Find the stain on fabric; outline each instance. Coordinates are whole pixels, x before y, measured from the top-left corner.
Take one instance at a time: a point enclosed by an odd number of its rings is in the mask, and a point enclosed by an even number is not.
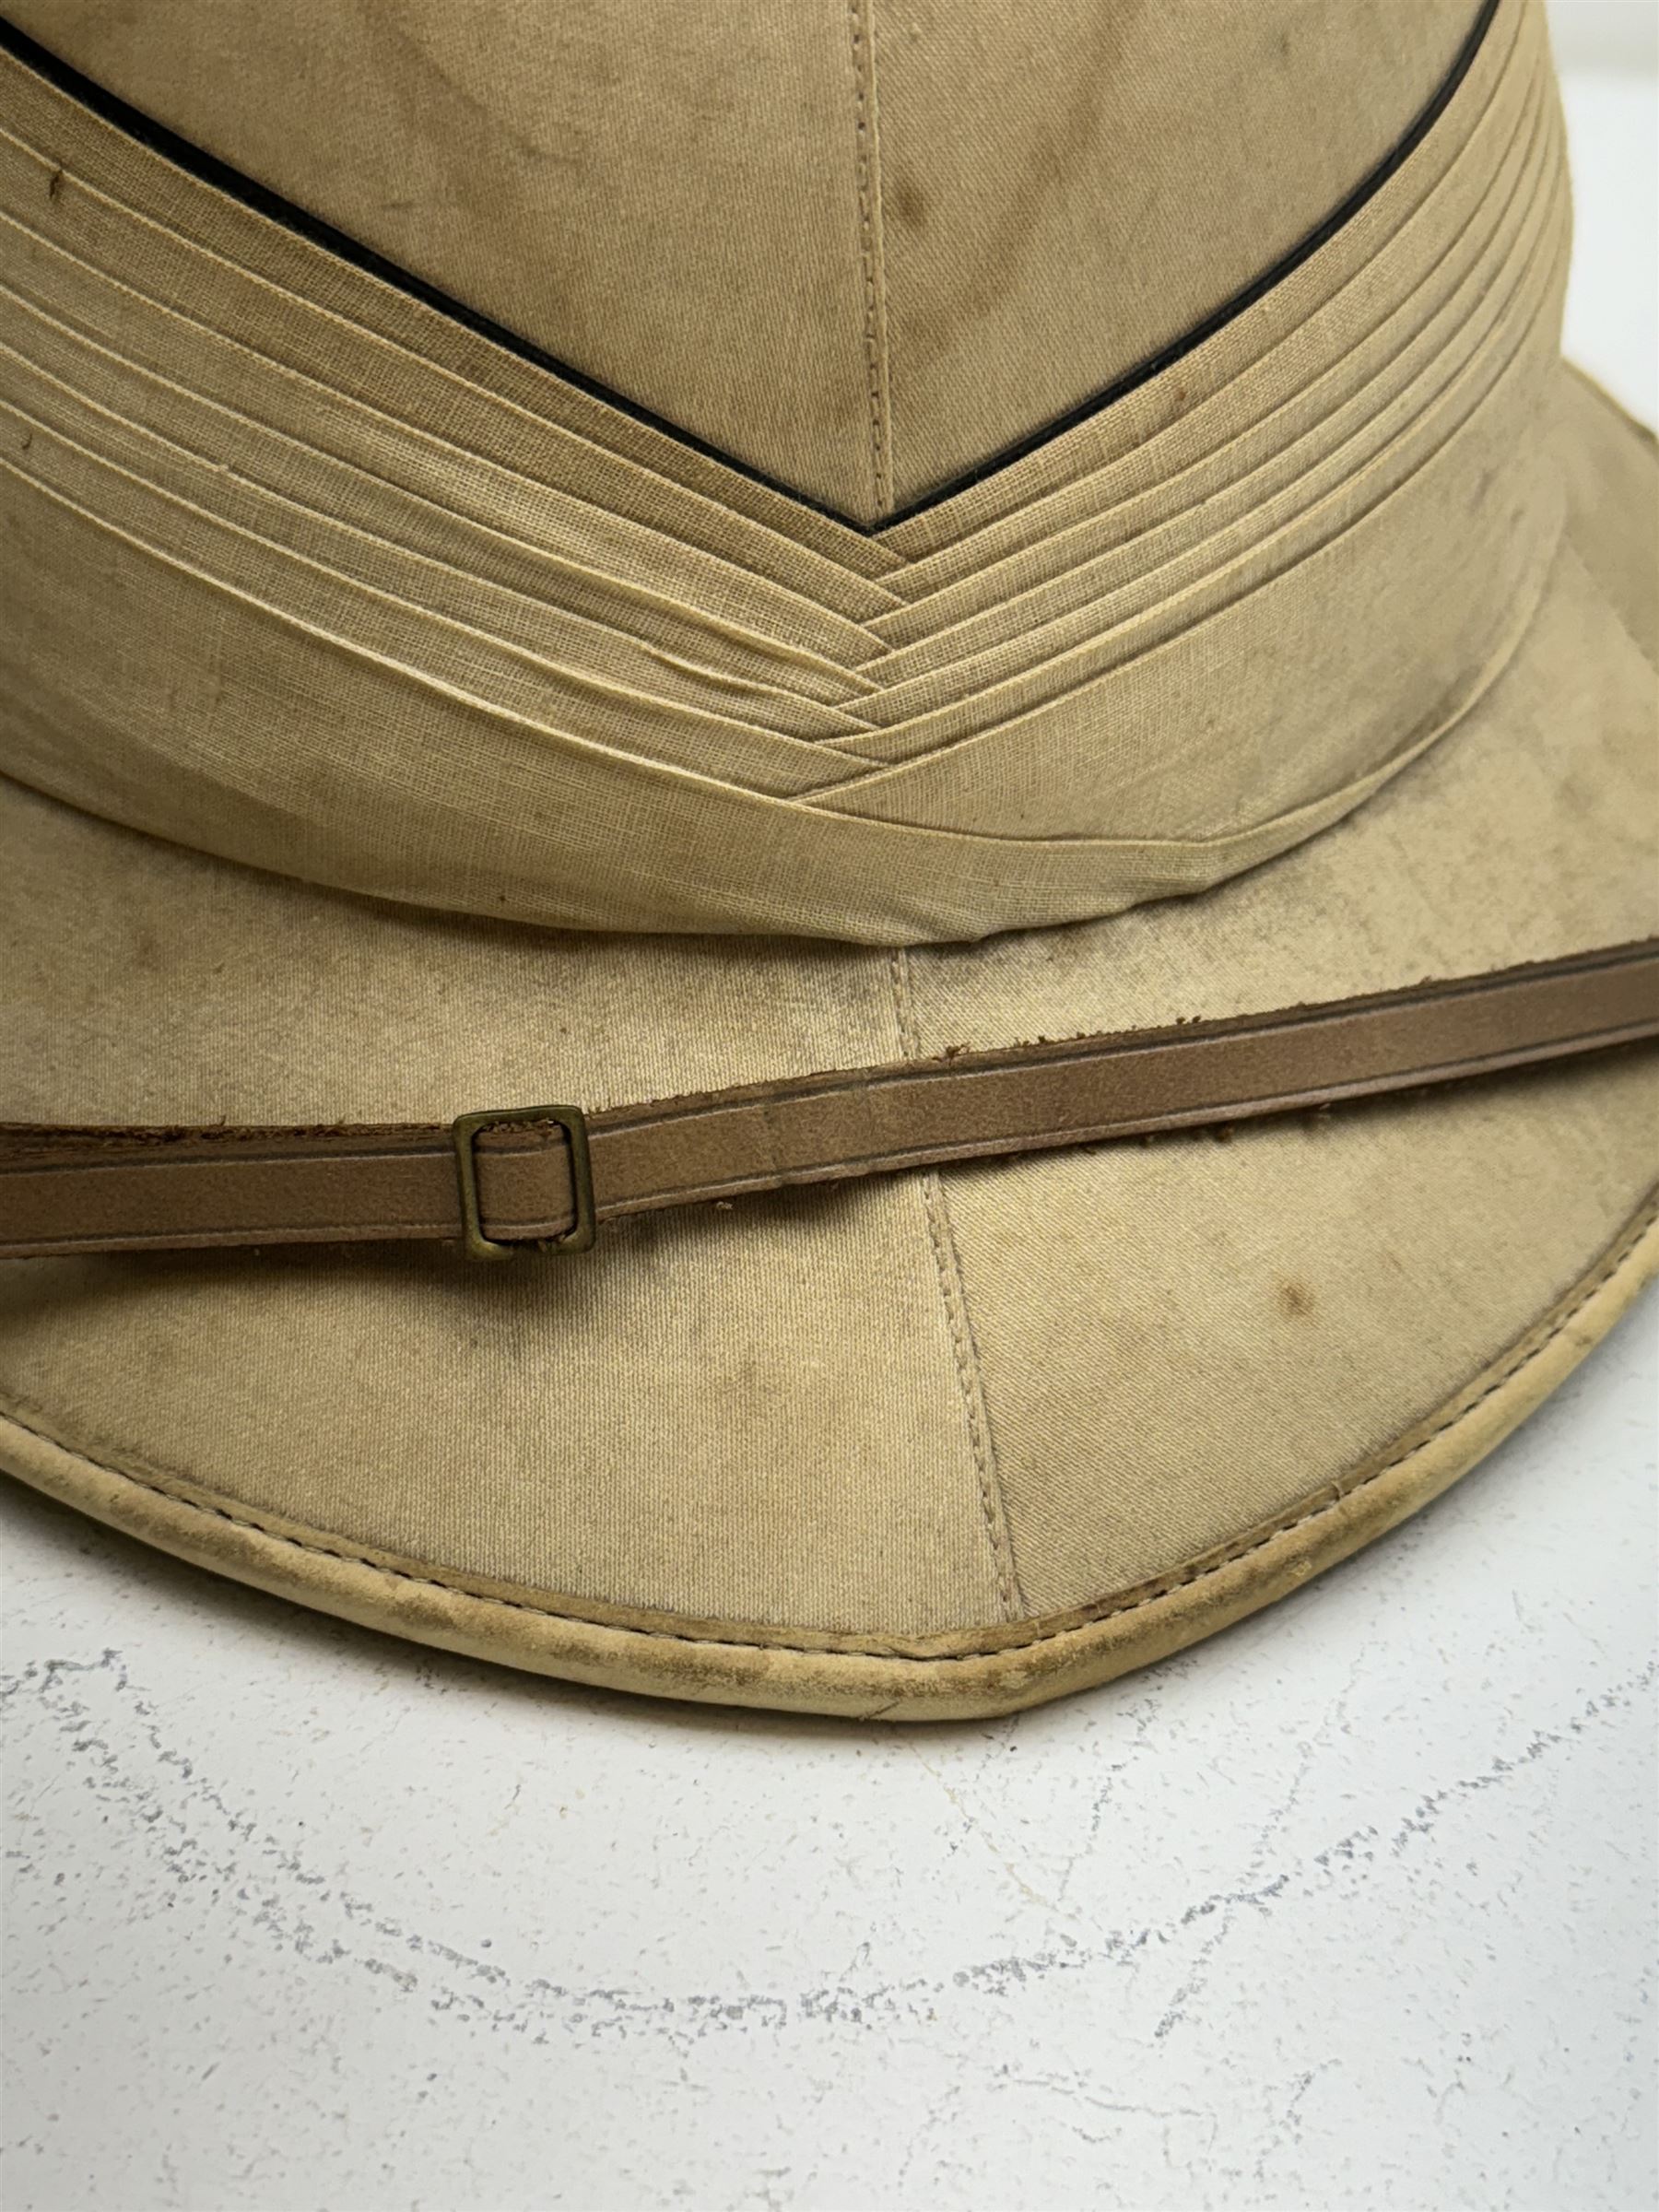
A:
[[[921,185],[912,177],[900,179],[893,189],[891,210],[895,222],[902,229],[915,235],[921,235],[926,229],[928,210],[926,194]]]

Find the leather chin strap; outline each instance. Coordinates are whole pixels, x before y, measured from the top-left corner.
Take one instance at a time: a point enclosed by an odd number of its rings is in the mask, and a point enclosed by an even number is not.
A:
[[[0,1258],[202,1247],[447,1239],[482,1258],[535,1248],[585,1249],[597,1224],[617,1217],[800,1184],[1225,1124],[1496,1073],[1659,1038],[1659,938],[1542,963],[1280,1012],[805,1076],[593,1113],[560,1106],[469,1115],[446,1125],[159,1129],[0,1126]]]

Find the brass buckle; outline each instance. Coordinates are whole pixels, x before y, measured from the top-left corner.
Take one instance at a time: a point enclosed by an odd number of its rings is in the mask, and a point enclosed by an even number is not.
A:
[[[467,1258],[481,1261],[514,1258],[530,1250],[572,1254],[592,1249],[595,1240],[596,1223],[587,1123],[581,1108],[568,1104],[547,1104],[517,1109],[478,1112],[459,1116],[452,1124],[461,1196],[463,1245]],[[487,1238],[482,1230],[475,1143],[481,1129],[513,1124],[553,1124],[564,1129],[568,1145],[575,1220],[572,1228],[558,1238],[501,1242]]]

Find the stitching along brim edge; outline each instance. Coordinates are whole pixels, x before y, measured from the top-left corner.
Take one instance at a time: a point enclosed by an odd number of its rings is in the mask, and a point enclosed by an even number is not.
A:
[[[1401,1523],[1476,1465],[1565,1380],[1659,1271],[1659,1192],[1654,1192],[1588,1273],[1527,1333],[1453,1397],[1337,1483],[1329,1483],[1268,1524],[1144,1586],[1058,1619],[1015,1624],[978,1650],[907,1653],[801,1647],[707,1632],[597,1623],[527,1601],[471,1593],[417,1567],[377,1563],[344,1553],[323,1535],[273,1534],[235,1509],[182,1497],[155,1480],[98,1463],[0,1410],[0,1466],[50,1497],[186,1561],[377,1631],[583,1685],[695,1701],[889,1721],[967,1720],[1007,1713],[1108,1681],[1202,1640],[1288,1594]]]

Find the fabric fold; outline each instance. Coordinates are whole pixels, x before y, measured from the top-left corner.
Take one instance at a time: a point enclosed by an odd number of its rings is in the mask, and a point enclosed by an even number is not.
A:
[[[1080,919],[1215,882],[1319,831],[1450,733],[1502,668],[1552,568],[1563,509],[1547,441],[1569,220],[1560,131],[1538,11],[1501,8],[1466,76],[1407,160],[1282,282],[1123,402],[937,506],[872,538],[749,486],[723,505],[706,458],[670,462],[662,437],[460,326],[122,135],[8,57],[0,155],[0,500],[28,559],[3,662],[17,703],[5,771],[73,804],[185,844],[383,898],[577,927],[755,931],[908,943]],[[112,645],[101,670],[63,645],[97,622]]]

